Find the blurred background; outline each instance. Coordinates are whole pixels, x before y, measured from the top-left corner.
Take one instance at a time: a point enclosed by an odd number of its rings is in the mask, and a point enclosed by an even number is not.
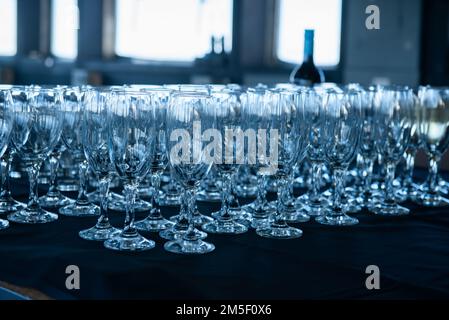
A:
[[[273,84],[287,82],[293,69],[304,60],[304,29],[315,29],[314,56],[316,65],[324,72],[327,82],[373,84],[400,84],[415,87],[419,85],[449,85],[449,1],[445,0],[172,0],[0,0],[0,84],[90,84],[95,85],[205,83]],[[366,8],[375,4],[380,10],[380,28],[371,30],[366,27],[366,20],[370,15]],[[427,164],[422,154],[418,158],[417,164]],[[447,156],[442,166],[449,169],[449,160]]]
[[[269,84],[288,81],[290,71],[303,59],[304,29],[309,28],[315,29],[315,63],[323,69],[328,82],[358,82],[364,84],[383,84],[394,83],[415,86],[421,84],[445,85],[449,83],[449,0],[205,0],[0,0],[0,82],[16,84],[86,84],[107,85],[133,83],[193,83],[230,82],[251,85],[261,82]],[[365,25],[368,14],[364,11],[371,3],[380,7],[380,30],[368,30]]]

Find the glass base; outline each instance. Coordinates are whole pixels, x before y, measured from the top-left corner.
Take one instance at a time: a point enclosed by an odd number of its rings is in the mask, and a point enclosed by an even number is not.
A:
[[[193,218],[193,222],[195,225],[195,227],[200,227],[205,224],[213,221],[214,220],[210,217],[206,216],[202,214],[197,211],[194,216]],[[177,215],[169,218],[169,220],[175,223],[178,221],[179,217],[179,215]]]
[[[126,236],[122,233],[109,239],[104,242],[104,246],[108,249],[118,251],[129,251],[133,252],[138,251],[144,251],[149,250],[155,247],[155,242],[147,239],[137,233],[131,236]]]
[[[416,202],[421,205],[428,207],[444,207],[449,206],[449,199],[442,196],[438,194],[422,193],[416,198]]]
[[[400,188],[395,191],[395,198],[398,203],[402,203],[407,201],[409,197],[408,194],[407,190],[404,188]]]
[[[272,239],[292,239],[299,238],[302,236],[303,232],[299,229],[291,227],[286,224],[277,224],[273,223],[267,228],[260,229],[256,231],[259,236]]]
[[[310,217],[315,217],[324,215],[327,207],[329,207],[329,203],[326,199],[322,197],[319,199],[315,201],[311,202],[308,195],[304,194],[298,198],[295,204],[297,209],[306,214]]]
[[[43,224],[52,222],[58,220],[58,215],[44,210],[40,208],[35,211],[29,211],[28,209],[24,209],[15,213],[9,215],[8,218],[9,221],[22,224]]]
[[[115,195],[117,196],[112,197],[110,201],[109,200],[109,204],[108,208],[111,210],[124,212],[125,210],[126,212],[126,203],[124,197],[119,195]],[[134,210],[135,208],[135,212],[146,212],[150,211],[152,207],[150,203],[142,200],[143,199],[136,199],[135,205]]]
[[[79,205],[78,206],[76,203],[71,205],[60,208],[58,212],[62,215],[70,217],[90,217],[97,216],[100,214],[100,210],[98,206],[92,204],[83,206]]]
[[[60,194],[53,196],[49,196],[48,194],[39,198],[39,202],[42,207],[47,208],[58,208],[67,206],[75,203],[75,201],[61,194]]]
[[[79,235],[82,239],[92,241],[104,241],[116,236],[120,234],[121,230],[120,230],[109,225],[110,226],[103,227],[101,228],[97,226],[95,226],[89,229],[84,230],[79,232]]]
[[[351,217],[345,214],[340,214],[342,215],[326,215],[318,217],[314,220],[318,223],[323,225],[334,226],[351,226],[355,225],[359,223],[358,219],[356,218]]]
[[[377,204],[377,205],[371,208],[370,211],[377,215],[384,216],[402,216],[410,214],[410,210],[397,204],[393,205],[387,205]]]
[[[361,211],[362,211],[362,206],[360,205],[355,201],[351,201],[348,203],[344,203],[343,205],[345,209],[346,212],[353,213],[357,213]]]
[[[173,226],[175,224],[161,216],[157,217],[154,217],[150,216],[145,219],[135,223],[135,227],[140,231],[155,232],[159,232],[167,229]]]
[[[248,229],[246,226],[235,221],[232,218],[224,220],[220,219],[214,221],[203,225],[202,228],[204,231],[215,234],[242,234],[248,231]]]
[[[9,227],[9,222],[5,220],[0,219],[0,230],[3,230]]]
[[[310,216],[307,214],[301,211],[296,211],[294,212],[288,212],[284,214],[284,220],[288,223],[304,223],[309,221],[310,220]]]
[[[204,254],[212,252],[216,247],[212,244],[199,239],[197,240],[189,240],[179,239],[179,240],[167,242],[164,246],[165,250],[173,253],[180,254]]]
[[[187,227],[186,229],[182,229],[178,228],[178,229],[172,227],[172,228],[162,231],[159,234],[160,237],[166,240],[172,241],[180,239],[183,237],[187,230]],[[208,235],[206,232],[201,231],[197,229],[194,229],[195,237],[202,240],[206,239]]]
[[[26,206],[26,205],[15,200],[12,197],[8,197],[10,198],[0,200],[0,215],[3,214],[8,214],[16,212],[16,211],[24,209]]]
[[[440,179],[439,184],[440,191],[445,194],[449,194],[449,182],[443,179]]]

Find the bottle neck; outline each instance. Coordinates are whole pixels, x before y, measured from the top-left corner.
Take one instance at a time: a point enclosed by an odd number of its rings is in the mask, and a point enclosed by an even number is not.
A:
[[[304,63],[313,63],[314,61],[313,57],[314,53],[314,39],[313,35],[309,34],[306,34],[305,38],[304,49]]]

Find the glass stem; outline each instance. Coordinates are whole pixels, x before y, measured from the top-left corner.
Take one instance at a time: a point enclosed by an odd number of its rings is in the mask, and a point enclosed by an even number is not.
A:
[[[278,227],[281,226],[285,226],[286,224],[283,214],[284,212],[284,196],[286,192],[288,192],[289,187],[285,178],[286,177],[281,177],[279,178],[278,178],[277,199],[276,211],[273,224]]]
[[[295,170],[290,170],[292,171],[288,174],[286,183],[287,187],[283,195],[283,200],[286,206],[293,206],[294,198],[294,186],[295,174]]]
[[[313,163],[312,161],[312,169],[311,184],[311,188],[310,201],[313,202],[318,202],[319,200],[320,178],[321,172],[321,168],[322,168],[320,163],[314,161]]]
[[[27,168],[29,179],[29,200],[27,205],[27,209],[28,211],[33,213],[38,214],[40,207],[38,199],[38,176],[41,165],[40,161],[39,163],[35,163]]]
[[[410,189],[413,183],[413,178],[414,166],[415,162],[416,150],[414,149],[408,149],[406,153],[406,164],[405,175],[403,185],[408,189]]]
[[[121,235],[124,237],[133,237],[137,235],[137,231],[134,226],[135,216],[135,209],[136,197],[138,190],[136,185],[132,184],[128,184],[124,186],[126,214],[124,228]]]
[[[96,226],[99,229],[103,229],[110,228],[109,218],[108,213],[108,203],[109,193],[110,179],[111,178],[107,177],[106,178],[102,178],[99,180],[99,184],[98,188],[100,195],[100,216],[98,219]]]
[[[371,188],[374,162],[373,160],[368,158],[364,158],[364,168],[363,172],[364,180],[364,189],[365,201],[369,201],[372,194]]]
[[[438,165],[441,157],[439,155],[433,154],[430,157],[429,177],[428,180],[429,193],[434,195],[438,193],[438,182],[439,184],[438,177]]]
[[[88,164],[86,160],[83,160],[79,165],[79,191],[76,203],[78,205],[85,206],[89,204],[86,191],[86,182],[87,174]]]
[[[229,220],[231,219],[231,215],[229,211],[230,204],[229,202],[232,183],[231,179],[231,175],[227,174],[223,174],[222,177],[223,188],[222,193],[222,205],[220,218],[223,220]]]
[[[264,187],[265,185],[265,177],[264,175],[260,176],[259,174],[258,178],[257,189],[257,195],[256,202],[261,208],[263,205],[264,200],[265,196],[265,193],[266,191]]]
[[[195,232],[194,216],[195,212],[196,192],[195,188],[189,188],[184,191],[183,198],[183,202],[185,203],[187,214],[188,223],[188,227],[183,237],[184,240],[191,241],[197,240],[197,236]]]
[[[154,219],[158,219],[162,218],[160,211],[158,207],[157,199],[159,194],[160,186],[161,182],[161,178],[160,174],[156,173],[151,175],[151,182],[152,190],[150,198],[151,208],[150,213],[150,217]]]
[[[342,199],[342,197],[344,189],[343,176],[345,171],[343,169],[339,168],[334,168],[333,173],[333,179],[335,184],[334,188],[333,199],[333,210],[330,211],[330,215],[334,215],[338,216],[343,214]]]
[[[50,184],[49,189],[47,195],[53,197],[59,196],[60,193],[57,189],[57,172],[59,165],[59,160],[60,154],[58,153],[52,153],[49,160],[50,166]]]
[[[386,203],[391,205],[396,203],[396,201],[394,193],[394,188],[393,184],[395,176],[395,171],[396,167],[395,164],[390,161],[389,161],[385,163],[386,174],[385,183],[385,199]]]

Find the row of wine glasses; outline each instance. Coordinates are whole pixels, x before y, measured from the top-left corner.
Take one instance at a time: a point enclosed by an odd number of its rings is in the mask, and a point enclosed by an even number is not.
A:
[[[393,216],[407,215],[410,210],[400,204],[408,199],[424,206],[436,207],[449,205],[447,183],[438,175],[438,163],[449,146],[449,88],[421,87],[417,90],[398,86],[365,88],[355,83],[346,86],[324,85],[311,88],[280,84],[274,87],[262,85],[246,88],[235,85],[193,85],[82,87],[0,86],[0,150],[2,175],[0,213],[6,213],[9,222],[31,224],[53,222],[61,215],[75,217],[98,217],[94,227],[78,232],[84,240],[103,241],[106,248],[121,251],[140,251],[152,249],[156,242],[141,235],[140,231],[157,233],[166,240],[165,249],[171,253],[200,254],[211,252],[216,247],[206,240],[209,234],[237,235],[254,228],[259,236],[277,239],[299,238],[303,232],[294,224],[307,222],[312,218],[318,223],[331,226],[351,226],[360,223],[354,214],[365,208],[376,215]],[[70,199],[59,191],[57,177],[59,162],[64,151],[68,151],[79,168],[78,199]],[[9,172],[14,154],[20,159],[20,164],[28,173],[30,188],[28,204],[24,204],[12,199],[9,184]],[[414,158],[418,149],[424,149],[430,159],[429,175],[424,185],[413,181]],[[44,196],[38,197],[38,174],[45,159],[50,163],[50,188]],[[199,212],[196,201],[216,201],[221,197],[221,210],[205,215]],[[109,219],[109,210],[125,211],[125,221],[122,229],[112,226]],[[180,205],[179,214],[168,219],[162,215],[160,208],[165,205]],[[123,188],[123,195],[110,191],[111,183],[118,177]],[[87,194],[89,171],[93,174],[97,191]],[[148,216],[140,221],[135,221],[135,211],[147,212]],[[268,190],[276,190],[276,201],[269,201]],[[240,201],[248,197],[256,197],[250,204],[240,205]],[[296,185],[306,191],[296,198]],[[9,226],[8,220],[1,220],[0,229]],[[405,168],[401,174],[398,170],[404,160]],[[149,198],[149,202],[142,200],[141,196]]]

